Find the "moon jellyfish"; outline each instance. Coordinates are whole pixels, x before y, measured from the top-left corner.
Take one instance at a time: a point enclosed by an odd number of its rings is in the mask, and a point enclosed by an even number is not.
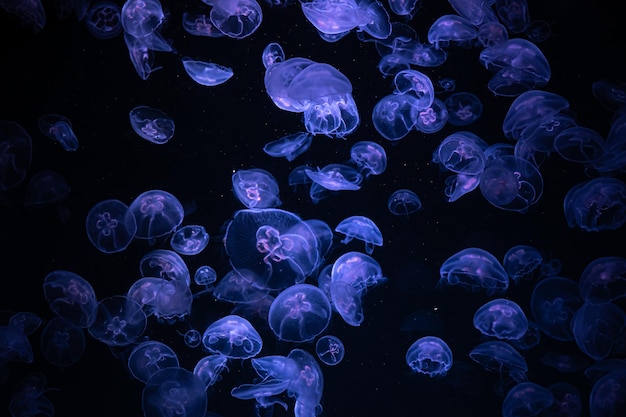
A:
[[[504,210],[513,211],[524,213],[528,211],[529,207],[537,202],[543,193],[543,178],[535,165],[524,159],[514,156],[503,156],[487,162],[480,178],[479,188],[484,197],[494,206]]]
[[[578,228],[589,232],[594,231],[615,230],[623,226],[626,221],[626,184],[617,178],[605,177],[600,177],[576,184],[566,194],[564,200],[564,211],[568,226],[572,228]]]
[[[543,333],[554,339],[558,340],[567,341],[574,340],[574,335],[572,331],[572,319],[577,310],[581,307],[582,301],[578,291],[578,285],[575,281],[561,277],[548,277],[538,282],[535,286],[532,293],[530,303],[531,311],[537,325]]]
[[[237,211],[226,229],[225,242],[226,251],[234,269],[244,276],[253,273],[256,277],[256,288],[275,289],[282,289],[296,283],[300,283],[316,269],[320,261],[320,255],[317,236],[308,224],[296,215],[290,212],[278,209],[253,209]]]
[[[416,212],[422,209],[422,202],[418,195],[413,191],[406,189],[398,189],[389,196],[387,203],[388,208],[391,213],[397,216],[407,216]]]
[[[106,253],[116,253],[125,250],[135,236],[137,225],[135,217],[128,206],[119,200],[115,199],[110,199],[101,201],[92,207],[89,212],[86,219],[86,227],[87,235],[91,243],[100,251]]]
[[[0,121],[0,190],[7,190],[13,188],[23,181],[27,173],[30,169],[32,160],[32,141],[30,136],[18,123],[11,121]]]
[[[276,336],[281,340],[295,342],[307,342],[312,340],[326,329],[330,321],[332,310],[328,299],[322,290],[315,286],[308,284],[296,284],[280,292],[272,302],[269,310],[268,321],[270,327]]]
[[[148,106],[135,106],[129,113],[130,122],[131,126],[137,135],[146,140],[156,144],[165,144],[173,137],[175,129],[174,121],[166,114],[162,111]]]
[[[554,403],[554,396],[551,391],[533,382],[521,382],[509,390],[502,403],[502,417],[533,416],[541,415],[541,412],[548,409]]]
[[[369,254],[373,253],[374,246],[382,246],[383,242],[382,233],[376,224],[370,219],[364,216],[351,216],[343,220],[336,226],[335,231],[345,235],[344,239],[341,240],[342,243],[346,244],[355,239],[357,239],[365,242],[365,251]]]
[[[70,323],[81,328],[86,328],[92,325],[96,317],[97,307],[98,303],[95,292],[90,283],[81,276],[73,272],[64,270],[56,270],[49,273],[44,279],[43,288],[45,297],[51,310],[58,316],[62,317]]]
[[[207,404],[207,397],[206,388],[200,377],[182,367],[168,367],[159,370],[150,376],[145,385],[142,394],[142,404],[144,417],[159,417],[170,416],[201,417],[205,416]]]
[[[514,97],[533,89],[540,88],[547,84],[551,76],[551,71],[549,63],[539,48],[531,41],[521,38],[513,38],[501,43],[487,47],[480,53],[479,60],[487,69],[495,73],[488,84],[488,88],[497,96],[503,96]]]
[[[64,116],[56,114],[47,114],[39,118],[37,122],[40,130],[47,137],[57,142],[67,151],[73,151],[77,150],[79,143],[77,138],[72,128],[72,124],[68,118]]]
[[[315,346],[316,353],[319,359],[325,364],[330,366],[334,366],[338,364],[343,360],[345,353],[345,348],[343,343],[337,336],[327,335],[318,339]]]
[[[233,69],[214,63],[195,60],[185,57],[182,61],[186,73],[197,83],[204,86],[216,86],[224,83],[234,75]]]
[[[94,322],[88,329],[89,333],[98,340],[110,346],[126,346],[131,344],[142,335],[146,327],[147,319],[141,305],[129,297],[123,296],[112,296],[102,300],[98,303],[96,316]]]
[[[177,252],[184,255],[195,255],[201,252],[208,245],[209,239],[209,235],[203,226],[199,225],[187,225],[180,228],[173,233],[170,242],[171,247]]]
[[[440,283],[444,283],[451,286],[457,285],[470,290],[474,292],[483,291],[490,295],[503,292],[508,288],[509,282],[508,275],[500,263],[491,253],[479,248],[466,248],[449,257],[440,268]]]
[[[159,341],[147,340],[136,345],[131,352],[128,358],[128,367],[132,375],[141,382],[145,383],[158,371],[165,368],[174,367],[179,367],[179,362],[176,353],[167,345]]]
[[[232,180],[233,190],[238,200],[248,208],[255,208],[259,209],[277,207],[281,205],[278,182],[271,173],[263,169],[257,168],[249,169],[239,170],[232,175]]]
[[[168,192],[161,190],[150,190],[141,194],[134,199],[128,207],[135,217],[137,225],[137,229],[135,237],[139,239],[146,239],[153,244],[156,238],[167,235],[176,229],[182,222],[184,215],[184,210],[182,205],[176,197]]]
[[[365,176],[382,174],[385,170],[387,166],[387,156],[383,147],[375,142],[369,141],[360,141],[353,144],[350,150],[350,156],[351,160],[361,171]]]
[[[415,341],[408,349],[406,355],[406,362],[410,368],[414,371],[428,375],[431,377],[440,376],[445,376],[452,366],[453,362],[452,352],[447,344],[440,338],[433,336],[425,336]]]
[[[82,358],[86,345],[83,329],[71,323],[62,317],[58,316],[51,319],[46,325],[42,331],[40,345],[43,356],[50,364],[60,367],[66,367],[75,364]]]
[[[519,339],[524,336],[528,328],[528,321],[521,307],[516,303],[510,300],[499,298],[490,301],[482,305],[475,313],[473,319],[473,323],[475,328],[485,335],[502,339]]]
[[[580,292],[580,296],[587,302],[594,304],[603,304],[617,300],[626,296],[626,258],[615,256],[598,257],[593,260],[586,266],[581,275],[578,285]]]
[[[210,20],[220,32],[231,38],[241,39],[249,36],[257,30],[263,19],[262,9],[256,0],[221,0],[217,1],[204,1],[212,7],[210,13]]]
[[[202,340],[204,347],[213,353],[220,354],[230,358],[235,358],[246,359],[256,356],[261,350],[263,343],[261,337],[249,321],[242,317],[235,315],[228,315],[210,324],[203,333]]]

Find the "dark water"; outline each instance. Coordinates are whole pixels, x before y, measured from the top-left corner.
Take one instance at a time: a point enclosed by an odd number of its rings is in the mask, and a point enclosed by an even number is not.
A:
[[[376,67],[379,57],[372,43],[361,43],[353,32],[336,43],[323,42],[297,5],[274,9],[263,3],[264,21],[253,35],[242,40],[201,38],[186,34],[180,24],[184,10],[195,10],[200,1],[162,1],[169,16],[161,34],[172,41],[177,53],[156,53],[155,66],[163,66],[144,81],[136,75],[121,35],[111,40],[96,40],[74,16],[58,20],[53,4],[45,4],[49,22],[35,36],[5,12],[0,13],[0,83],[0,119],[17,121],[33,139],[33,162],[25,182],[0,196],[0,250],[2,261],[1,311],[32,311],[47,321],[53,317],[42,294],[43,277],[57,268],[78,273],[92,284],[99,299],[126,292],[139,275],[139,259],[152,248],[169,248],[167,241],[133,241],[125,252],[107,255],[96,250],[86,237],[84,222],[89,209],[100,200],[115,198],[128,203],[145,190],[164,189],[192,209],[183,224],[202,224],[211,236],[210,244],[200,255],[185,258],[191,272],[204,263],[213,266],[221,278],[230,268],[220,237],[233,212],[243,208],[232,192],[231,175],[239,169],[264,168],[278,179],[283,208],[307,219],[318,218],[333,226],[350,215],[364,215],[376,221],[386,242],[372,253],[389,281],[364,296],[364,323],[353,328],[334,315],[326,332],[341,337],[347,349],[344,361],[337,367],[323,367],[325,382],[322,404],[324,416],[499,416],[503,398],[497,373],[486,372],[470,360],[467,353],[485,338],[471,325],[474,311],[493,296],[435,287],[443,261],[465,247],[482,247],[500,259],[513,244],[535,245],[547,259],[562,260],[562,276],[577,280],[587,264],[599,256],[626,256],[623,229],[593,233],[568,228],[563,213],[562,200],[571,186],[587,179],[582,166],[553,155],[540,167],[546,185],[541,199],[525,215],[493,208],[477,190],[450,204],[445,200],[445,174],[431,161],[432,153],[444,137],[458,130],[471,130],[490,144],[506,141],[500,127],[512,98],[494,96],[486,87],[491,74],[478,61],[479,49],[450,48],[448,60],[438,68],[419,68],[435,82],[448,77],[456,79],[457,90],[476,93],[485,105],[483,117],[465,129],[449,126],[429,136],[415,131],[395,144],[382,139],[371,123],[371,110],[378,100],[392,91],[391,80],[383,78]],[[567,98],[578,123],[607,136],[612,114],[597,103],[590,84],[599,79],[624,79],[626,49],[618,14],[606,2],[530,1],[530,15],[551,23],[553,36],[538,45],[552,67],[552,78],[544,89]],[[288,58],[298,56],[333,65],[350,79],[362,123],[346,140],[316,136],[310,149],[292,162],[267,156],[262,150],[264,143],[304,129],[300,115],[279,110],[264,92],[261,52],[270,41],[281,44]],[[6,409],[13,385],[30,372],[45,372],[51,390],[47,394],[59,416],[140,416],[142,384],[131,377],[109,348],[86,334],[87,348],[79,363],[65,369],[49,365],[39,351],[40,329],[29,338],[36,356],[32,364],[10,363],[7,380],[1,386],[1,408]],[[352,143],[369,139],[385,147],[389,164],[383,175],[369,177],[358,192],[347,191],[313,205],[307,193],[290,189],[286,177],[297,164],[323,165],[348,161]],[[456,363],[447,379],[431,379],[412,374],[404,361],[406,350],[420,335],[422,311],[438,316],[425,327],[450,345]],[[173,346],[183,367],[191,370],[204,351],[186,348],[178,331],[205,326],[229,312],[232,306],[205,296],[186,322],[163,326],[151,318],[145,335]],[[541,345],[523,353],[529,365],[528,379],[543,386],[568,381],[581,392],[585,415],[591,384],[581,373],[562,373],[539,362],[546,352],[581,353],[574,342],[555,342],[546,337]],[[249,362],[232,362],[222,380],[209,391],[208,409],[226,417],[253,416],[253,402],[230,397],[231,388],[256,378]],[[161,109],[176,121],[176,135],[164,146],[141,140],[129,127],[128,111],[139,104]],[[28,179],[40,170],[54,170],[64,176],[72,189],[68,198],[59,204],[29,209],[22,206]],[[235,76],[221,86],[205,87],[195,84],[184,71],[180,58],[185,55],[234,68]],[[67,152],[39,132],[36,119],[49,112],[68,116],[81,144],[77,152]],[[412,188],[424,202],[423,210],[407,218],[390,215],[385,202],[397,188]],[[423,41],[434,19],[454,11],[447,2],[425,0],[410,23]],[[263,355],[286,354],[295,346],[313,353],[314,345],[277,342],[271,331],[265,330]],[[532,281],[511,288],[504,296],[520,304],[528,316]],[[347,250],[363,250],[355,241],[346,247],[337,238],[328,259],[333,260]],[[274,415],[293,415],[292,402],[287,413],[277,408]],[[407,317],[416,325],[400,328]]]

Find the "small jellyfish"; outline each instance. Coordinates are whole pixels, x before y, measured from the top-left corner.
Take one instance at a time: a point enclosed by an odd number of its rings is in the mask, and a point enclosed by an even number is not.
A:
[[[326,335],[317,340],[315,348],[318,358],[327,365],[332,366],[339,364],[344,359],[345,349],[343,342],[338,337],[330,335]]]

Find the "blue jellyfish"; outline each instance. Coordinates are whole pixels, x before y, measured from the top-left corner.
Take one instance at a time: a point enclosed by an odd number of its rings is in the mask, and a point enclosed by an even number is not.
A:
[[[408,349],[406,355],[406,361],[409,367],[414,371],[428,375],[431,377],[440,376],[445,376],[452,366],[453,362],[452,352],[447,344],[440,338],[433,336],[425,336],[415,341]]]

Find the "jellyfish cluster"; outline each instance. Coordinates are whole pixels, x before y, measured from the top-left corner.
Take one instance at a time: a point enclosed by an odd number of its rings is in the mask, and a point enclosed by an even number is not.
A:
[[[0,105],[0,241],[6,286],[0,294],[0,405],[13,417],[96,415],[219,417],[237,416],[426,415],[605,417],[626,415],[626,251],[622,242],[626,217],[626,69],[619,59],[618,14],[595,2],[566,18],[563,5],[531,0],[298,0],[59,0],[55,2],[0,0],[0,25],[16,33],[0,50],[7,74],[0,79],[6,96]],[[592,54],[562,32],[569,28],[580,39],[587,14],[596,18],[598,63],[580,62]]]

